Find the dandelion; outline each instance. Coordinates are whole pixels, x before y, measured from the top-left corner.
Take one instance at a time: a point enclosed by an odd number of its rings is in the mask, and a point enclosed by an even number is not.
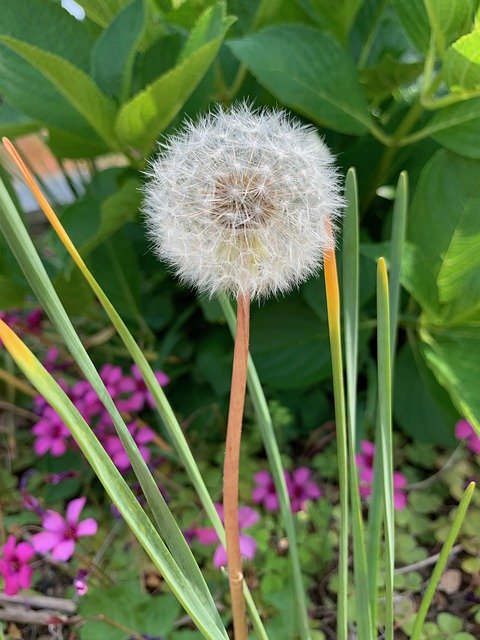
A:
[[[60,561],[68,561],[74,554],[76,543],[80,537],[96,535],[97,529],[97,522],[91,517],[79,522],[80,515],[85,505],[86,501],[86,497],[81,497],[73,500],[68,504],[65,517],[58,513],[52,510],[47,510],[42,519],[42,523],[43,531],[32,536],[31,542],[36,551],[43,554],[50,552],[53,560]]]
[[[27,589],[31,586],[32,574],[32,568],[29,564],[35,554],[34,548],[28,542],[20,542],[16,545],[16,540],[14,535],[10,535],[3,547],[2,556],[0,560],[0,573],[4,578],[5,584],[4,588],[5,594],[10,596],[17,594],[20,589]]]
[[[194,122],[187,122],[183,129],[161,145],[161,154],[150,165],[143,210],[155,254],[168,264],[182,281],[209,295],[226,294],[237,298],[237,320],[224,467],[224,502],[229,578],[235,639],[246,640],[247,636],[239,529],[238,480],[241,434],[248,358],[250,300],[286,292],[320,269],[325,252],[333,250],[333,230],[342,206],[338,177],[331,154],[312,127],[291,119],[284,111],[251,110],[245,103],[226,110],[220,108]]]

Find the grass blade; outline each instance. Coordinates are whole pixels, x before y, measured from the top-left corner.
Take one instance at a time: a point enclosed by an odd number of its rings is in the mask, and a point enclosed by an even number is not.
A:
[[[249,395],[255,411],[277,494],[283,523],[289,543],[289,552],[296,605],[298,631],[302,640],[309,640],[311,636],[310,629],[306,596],[299,556],[296,535],[295,524],[285,479],[284,470],[267,402],[252,358],[249,354],[248,369],[248,387]],[[220,296],[219,301],[233,337],[234,336],[236,323],[235,313],[228,299],[224,296]]]
[[[383,502],[385,529],[385,556],[386,578],[385,609],[386,613],[385,634],[386,640],[394,640],[393,598],[394,562],[394,518],[393,485],[392,439],[391,378],[390,345],[390,325],[389,310],[390,306],[387,268],[384,258],[379,258],[377,268],[377,322],[378,394],[378,409],[380,429],[380,442],[383,477]]]
[[[475,488],[475,483],[471,482],[466,489],[457,509],[451,528],[442,548],[436,565],[433,571],[428,585],[423,597],[418,611],[415,620],[411,635],[409,640],[420,640],[421,634],[426,617],[434,595],[441,577],[445,569],[450,554],[464,519]]]
[[[343,371],[339,288],[335,254],[334,249],[325,252],[324,265],[324,270],[330,343],[335,407],[335,416],[337,439],[337,450],[339,473],[340,510],[339,563],[339,588],[337,602],[337,640],[348,640],[348,574],[349,540],[348,456],[347,445],[347,427]]]
[[[97,297],[125,345],[133,360],[137,364],[147,387],[154,397],[158,411],[179,457],[183,464],[205,511],[223,544],[225,544],[225,531],[181,427],[150,365],[125,324],[82,259],[55,213],[43,195],[10,142],[4,138],[4,143],[20,169],[24,178],[53,228]],[[26,274],[35,293],[44,306],[60,334],[68,346],[67,340],[76,342],[83,348],[49,280],[42,263],[15,208],[11,208],[11,200],[4,216],[0,216],[0,225],[20,265]],[[268,640],[267,634],[249,591],[246,598],[251,619],[258,637],[262,640]],[[53,295],[58,303],[50,314],[48,310]],[[99,377],[92,363],[94,374]],[[107,401],[111,400],[106,391]]]
[[[3,184],[0,181],[0,201],[2,208],[0,219],[0,226],[34,292],[59,332],[72,355],[87,379],[92,385],[112,419],[116,430],[124,446],[156,522],[159,531],[166,541],[170,549],[176,556],[183,572],[190,577],[193,587],[215,615],[219,630],[224,627],[202,574],[182,533],[172,515],[133,438],[129,432],[121,416],[67,315],[59,299],[31,240]]]
[[[359,480],[355,458],[356,442],[357,379],[358,357],[359,282],[359,236],[357,183],[355,170],[351,167],[347,174],[345,187],[346,207],[343,229],[343,310],[345,341],[345,357],[347,396],[348,436],[348,454],[352,518],[352,527],[354,558],[355,592],[357,601],[356,614],[359,640],[370,640],[372,636],[372,622],[368,589],[368,569],[363,519],[359,488]]]
[[[120,473],[90,428],[66,394],[26,346],[4,322],[0,320],[0,337],[9,352],[25,375],[38,391],[51,405],[69,428],[74,438],[112,500],[137,538],[160,571],[177,598],[205,637],[212,640],[224,640],[228,637],[225,630],[219,629],[210,609],[199,597],[190,580],[184,575]]]
[[[394,360],[396,350],[400,289],[401,289],[400,282],[403,248],[405,239],[406,230],[408,199],[408,175],[405,170],[400,174],[397,186],[393,212],[390,257],[389,288],[390,292],[390,343],[392,366],[393,372]]]

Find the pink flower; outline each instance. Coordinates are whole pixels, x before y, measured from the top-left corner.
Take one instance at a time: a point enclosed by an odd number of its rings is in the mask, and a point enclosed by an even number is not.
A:
[[[304,510],[308,501],[313,500],[318,500],[322,495],[322,490],[316,482],[310,479],[311,471],[308,467],[301,467],[296,469],[291,473],[286,472],[286,479],[287,487],[291,503],[291,508],[294,513]]]
[[[245,506],[239,508],[239,524],[240,530],[249,528],[259,521],[259,515],[254,509]],[[240,549],[243,557],[250,560],[254,558],[256,551],[256,541],[250,536],[240,533]],[[202,545],[209,545],[218,543],[218,536],[216,532],[213,528],[196,528],[195,533],[197,538]],[[214,553],[213,559],[213,563],[215,567],[219,568],[227,565],[227,555],[226,550],[222,545],[218,545]],[[224,512],[222,504],[215,504],[215,507],[223,523],[224,520]]]
[[[43,318],[43,310],[40,308],[35,308],[27,314],[26,318],[26,322],[28,329],[32,332],[37,332],[40,330]]]
[[[131,371],[136,387],[135,394],[138,398],[142,397],[142,409],[145,403],[151,408],[155,408],[156,404],[154,399],[147,387],[142,377],[139,367],[135,363],[131,367]],[[163,387],[168,385],[170,381],[169,377],[163,371],[156,371],[154,374],[159,384]]]
[[[252,491],[252,501],[256,504],[262,504],[267,511],[278,511],[279,507],[279,503],[274,482],[270,472],[266,470],[258,471],[254,476],[255,486]]]
[[[46,406],[43,410],[43,417],[33,426],[32,431],[36,438],[34,445],[35,452],[40,456],[45,455],[49,450],[51,455],[57,457],[62,455],[66,452],[67,446],[67,442],[70,436],[70,432],[58,414],[50,406]]]
[[[0,572],[3,576],[5,581],[5,593],[10,596],[17,594],[20,589],[27,589],[31,586],[32,572],[32,568],[29,564],[35,553],[34,549],[29,543],[25,542],[16,543],[15,536],[10,535],[3,547],[3,556],[0,560]]]
[[[80,569],[77,573],[74,579],[73,585],[75,589],[77,595],[80,596],[86,595],[88,591],[88,585],[87,581],[88,573],[86,569]]]
[[[305,509],[307,501],[312,500],[316,500],[322,495],[322,491],[318,484],[310,478],[311,474],[311,470],[306,467],[301,467],[291,472],[285,471],[285,478],[290,499],[292,512],[298,512]],[[279,507],[279,503],[273,479],[269,471],[264,470],[255,474],[254,478],[256,485],[252,492],[252,500],[257,504],[263,504],[264,508],[269,511],[278,511]]]
[[[361,497],[368,498],[371,494],[374,474],[373,469],[374,465],[375,445],[368,441],[362,441],[361,446],[361,453],[356,455],[356,460],[359,471],[359,490]],[[406,508],[407,504],[407,497],[405,490],[408,483],[407,478],[400,472],[397,471],[393,473],[393,496],[395,509],[400,511]]]
[[[465,440],[470,450],[476,455],[480,455],[480,438],[477,434],[472,426],[468,421],[464,420],[460,420],[455,427],[455,437],[459,440]]]
[[[81,537],[94,535],[97,531],[97,522],[92,518],[88,518],[80,522],[79,521],[80,514],[84,507],[86,502],[86,497],[81,497],[70,502],[67,507],[65,518],[60,514],[52,510],[48,510],[43,517],[42,522],[43,531],[32,536],[32,545],[37,552],[44,554],[50,552],[53,560],[62,561],[66,561],[71,558],[75,550],[76,541]]]
[[[117,434],[104,435],[101,439],[107,452],[117,467],[121,471],[127,471],[131,465],[130,461],[121,441]],[[148,463],[151,458],[151,450],[146,446],[155,439],[155,433],[150,427],[141,425],[135,421],[127,425],[128,429],[135,441],[144,460]]]

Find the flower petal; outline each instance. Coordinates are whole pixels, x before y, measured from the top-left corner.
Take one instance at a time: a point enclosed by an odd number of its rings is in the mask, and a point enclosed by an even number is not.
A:
[[[239,517],[239,525],[241,529],[249,528],[258,522],[260,518],[258,512],[251,508],[252,507],[244,506],[240,508],[238,513]]]
[[[58,513],[52,510],[47,510],[46,514],[42,517],[42,524],[43,528],[51,532],[61,534],[67,526],[65,519]]]
[[[9,560],[13,559],[15,555],[16,541],[15,535],[9,535],[7,540],[3,547],[3,556],[5,560]]]
[[[60,535],[50,532],[42,532],[36,534],[32,536],[31,541],[32,545],[37,553],[46,553],[50,551],[61,539]]]
[[[254,480],[256,484],[261,485],[267,485],[272,482],[272,478],[270,473],[266,470],[262,470],[254,474]]]
[[[227,565],[227,556],[226,549],[221,545],[219,545],[216,549],[214,553],[213,559],[213,563],[215,567],[219,568]]]
[[[195,531],[198,541],[203,545],[210,545],[218,542],[218,536],[214,528],[197,528]]]
[[[295,469],[292,473],[292,475],[293,479],[296,484],[302,484],[308,481],[310,477],[311,473],[310,469],[306,467],[302,467]]]
[[[240,545],[241,555],[245,558],[250,560],[254,558],[256,551],[257,546],[256,542],[252,537],[247,535],[241,534],[240,537]]]
[[[22,563],[26,563],[32,559],[35,554],[35,551],[31,544],[26,542],[22,542],[17,545],[16,552],[17,557]]]
[[[75,542],[72,540],[63,540],[56,545],[52,551],[51,555],[53,560],[62,561],[66,561],[70,559],[74,552],[75,548]]]
[[[32,567],[26,565],[22,565],[19,569],[17,576],[18,576],[18,584],[20,588],[24,589],[28,589],[31,585],[32,574],[33,572]]]
[[[66,519],[68,523],[72,525],[77,523],[79,519],[80,514],[84,507],[86,502],[86,497],[80,497],[80,498],[73,500],[68,504],[66,512]]]
[[[98,524],[94,518],[87,518],[79,523],[76,527],[76,533],[78,537],[85,536],[91,536],[96,534],[98,528]]]

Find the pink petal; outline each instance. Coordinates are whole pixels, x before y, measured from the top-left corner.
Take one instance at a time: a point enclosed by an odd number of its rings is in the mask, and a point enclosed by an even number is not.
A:
[[[36,552],[44,554],[50,551],[61,539],[57,534],[49,532],[43,532],[32,535],[31,542]]]
[[[310,478],[311,472],[309,468],[305,467],[301,467],[293,471],[292,475],[293,479],[296,484],[302,484],[306,482]]]
[[[48,452],[50,448],[51,444],[51,440],[50,438],[42,437],[44,438],[39,438],[35,441],[33,446],[34,450],[37,455],[42,456]]]
[[[397,471],[393,473],[393,485],[394,489],[401,489],[407,486],[408,482],[406,476],[402,473]]]
[[[455,435],[457,439],[464,439],[469,437],[474,432],[472,427],[468,421],[464,420],[461,420],[456,423],[455,428]]]
[[[373,481],[373,469],[368,467],[366,467],[360,471],[360,481],[366,483],[371,484]]]
[[[208,545],[213,544],[218,542],[218,536],[216,532],[213,528],[199,528],[195,530],[198,541],[203,545]]]
[[[79,523],[76,527],[76,533],[78,537],[87,536],[91,536],[96,534],[98,527],[97,522],[92,518],[87,518]]]
[[[267,470],[263,470],[254,474],[254,480],[256,484],[261,485],[268,485],[271,483],[272,479],[270,474]]]
[[[257,523],[260,518],[258,512],[248,506],[244,506],[239,508],[239,525],[241,529],[245,529],[250,527]]]
[[[113,461],[120,471],[127,471],[130,467],[130,461],[126,452],[123,450],[117,453],[112,457]]]
[[[314,482],[312,481],[307,483],[304,489],[306,498],[312,500],[317,499],[322,496],[322,492],[321,488]]]
[[[17,557],[22,563],[26,563],[31,560],[35,553],[34,548],[28,542],[22,542],[17,545],[16,552]]]
[[[256,551],[257,546],[255,540],[251,536],[240,534],[240,547],[241,553],[243,557],[250,560],[254,558]]]
[[[215,503],[215,508],[222,522],[224,521],[224,509],[222,504],[220,503]]]
[[[78,522],[80,514],[85,505],[86,501],[86,497],[80,497],[80,498],[73,500],[68,504],[66,512],[66,520],[70,525],[74,525]]]
[[[480,439],[476,436],[471,436],[469,440],[469,447],[471,451],[475,454],[480,454]]]
[[[405,509],[407,505],[407,497],[404,493],[400,492],[394,492],[394,505],[395,509],[400,511]]]
[[[42,419],[33,426],[32,431],[34,435],[39,436],[49,435],[51,425],[46,421]]]
[[[23,589],[27,589],[31,586],[31,582],[32,576],[33,571],[31,567],[27,565],[22,565],[18,572],[18,581],[19,587]]]
[[[18,594],[19,589],[18,574],[9,574],[5,575],[5,585],[4,590],[6,595],[10,596]]]
[[[57,457],[61,456],[65,453],[67,448],[64,440],[59,438],[60,439],[52,439],[51,442],[51,448],[50,446],[51,454],[52,456]]]
[[[266,487],[262,486],[258,487],[255,487],[252,491],[252,501],[257,504],[263,502],[265,498],[269,495]]]
[[[157,371],[156,373],[155,371],[155,376],[159,384],[163,387],[168,385],[170,381],[170,380],[169,376],[165,373],[161,371]]]
[[[61,561],[65,561],[69,560],[72,556],[74,552],[75,548],[75,542],[72,540],[63,540],[56,545],[52,551],[51,555],[53,560]]]
[[[6,560],[10,560],[14,558],[16,554],[15,550],[16,546],[16,539],[14,535],[9,535],[7,540],[3,547],[3,555]]]
[[[151,442],[155,439],[155,434],[153,430],[148,427],[140,427],[136,435],[135,436],[135,440],[137,444],[147,444]]]
[[[216,549],[214,553],[213,559],[213,563],[215,567],[219,568],[227,565],[227,556],[226,549],[221,545],[219,545]]]
[[[365,440],[361,442],[361,450],[364,454],[370,458],[372,459],[375,454],[375,446],[373,442],[367,441]]]
[[[269,511],[278,511],[279,507],[279,502],[277,497],[276,494],[268,494],[265,498],[263,502],[265,509]]]

